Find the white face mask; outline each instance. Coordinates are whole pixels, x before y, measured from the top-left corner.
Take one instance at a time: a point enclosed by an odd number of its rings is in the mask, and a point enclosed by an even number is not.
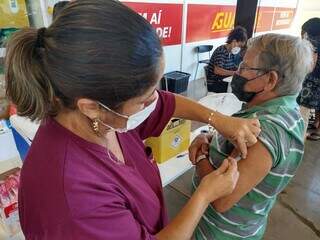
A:
[[[234,55],[236,55],[240,53],[241,49],[240,47],[235,47],[231,49],[231,53]]]
[[[109,108],[103,104],[99,102],[97,103],[107,110],[119,116],[127,119],[126,126],[125,128],[117,129],[116,129],[109,125],[101,121],[99,122],[103,125],[117,132],[121,133],[126,132],[130,130],[134,129],[144,122],[151,114],[155,109],[157,104],[158,98],[158,96],[153,102],[142,110],[130,116],[127,116],[116,112]]]

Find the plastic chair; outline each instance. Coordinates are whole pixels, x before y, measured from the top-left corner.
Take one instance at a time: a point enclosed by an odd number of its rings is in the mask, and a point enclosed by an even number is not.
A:
[[[200,45],[195,48],[195,50],[197,54],[197,64],[196,71],[195,75],[194,80],[196,80],[197,73],[199,65],[200,64],[206,64],[208,65],[210,61],[210,53],[213,48],[213,45]],[[208,54],[208,59],[204,59],[200,60],[200,54],[205,53],[207,52]]]

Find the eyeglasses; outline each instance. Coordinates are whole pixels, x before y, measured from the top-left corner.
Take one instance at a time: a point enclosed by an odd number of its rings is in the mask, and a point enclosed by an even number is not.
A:
[[[259,71],[267,72],[270,71],[270,70],[262,68],[255,68],[247,66],[246,65],[244,62],[241,62],[238,67],[238,70],[240,74],[241,74],[243,70]]]
[[[242,74],[243,72],[243,70],[256,71],[261,71],[265,73],[267,73],[271,71],[273,71],[277,72],[277,73],[280,77],[285,78],[285,74],[281,75],[278,70],[272,69],[259,68],[255,68],[247,66],[246,65],[244,62],[240,62],[239,67],[238,65],[238,70],[239,74]]]

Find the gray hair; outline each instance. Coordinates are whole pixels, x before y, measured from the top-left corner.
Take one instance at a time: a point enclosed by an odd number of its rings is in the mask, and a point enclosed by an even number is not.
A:
[[[310,42],[301,38],[288,35],[270,33],[253,38],[248,40],[248,48],[255,48],[259,53],[256,60],[259,68],[276,71],[278,73],[279,79],[275,90],[279,96],[299,94],[302,84],[307,74],[311,72],[313,67],[313,48]]]

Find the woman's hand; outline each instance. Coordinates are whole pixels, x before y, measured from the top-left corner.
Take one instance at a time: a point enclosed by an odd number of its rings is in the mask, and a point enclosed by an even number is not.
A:
[[[205,200],[208,204],[215,200],[225,196],[231,194],[235,187],[239,177],[239,173],[237,168],[237,164],[235,160],[231,158],[227,158],[229,159],[225,159],[221,166],[216,170],[205,176],[201,181],[199,186],[197,190],[204,196]]]
[[[156,238],[160,240],[180,240],[191,239],[194,230],[202,216],[205,211],[210,203],[222,197],[230,194],[234,189],[238,179],[239,175],[236,162],[232,159],[224,161],[220,168],[212,172],[206,176],[202,179],[199,186],[191,197],[187,203],[172,221],[171,223],[170,223],[156,235]]]
[[[216,113],[212,122],[215,129],[221,134],[233,143],[241,153],[242,158],[246,158],[247,152],[247,147],[254,145],[257,141],[257,137],[260,132],[260,124],[258,119],[246,119],[233,117],[229,117],[222,114]]]

